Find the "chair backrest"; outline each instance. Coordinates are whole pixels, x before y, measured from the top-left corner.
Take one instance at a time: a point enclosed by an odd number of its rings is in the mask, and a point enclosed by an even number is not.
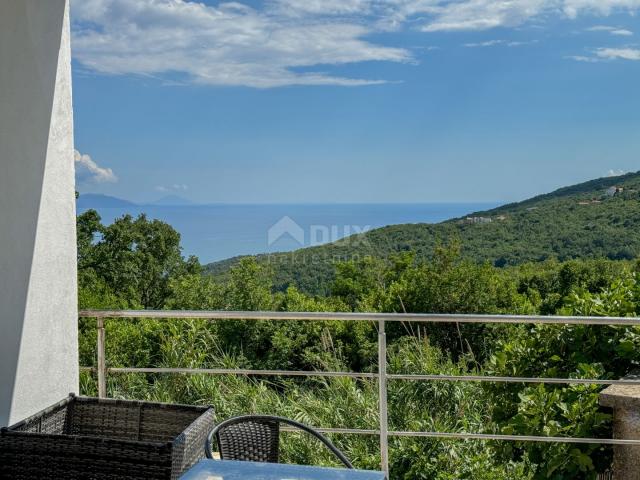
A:
[[[275,463],[279,462],[279,422],[270,418],[238,418],[231,422],[219,425],[215,435],[219,450],[221,459]]]
[[[279,462],[279,442],[280,424],[284,424],[306,432],[320,441],[349,469],[354,468],[349,460],[324,436],[307,426],[295,421],[281,417],[252,415],[232,418],[217,425],[207,439],[205,450],[208,458],[213,458],[212,443],[215,437],[221,459],[275,463]]]

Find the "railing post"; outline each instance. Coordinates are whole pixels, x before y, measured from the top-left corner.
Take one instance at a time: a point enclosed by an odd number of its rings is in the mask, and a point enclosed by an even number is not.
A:
[[[97,320],[97,368],[98,390],[98,398],[107,398],[106,375],[105,344],[105,332],[104,319],[100,317]]]
[[[379,375],[378,379],[379,387],[379,421],[380,439],[381,467],[388,480],[389,477],[389,463],[388,430],[388,413],[387,390],[387,350],[385,324],[385,320],[379,320],[379,326],[378,345],[379,349],[378,356]]]

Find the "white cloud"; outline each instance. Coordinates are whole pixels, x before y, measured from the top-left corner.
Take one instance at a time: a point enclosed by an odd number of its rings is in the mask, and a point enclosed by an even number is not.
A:
[[[531,45],[539,42],[537,41],[539,40],[533,40],[529,41],[510,41],[505,44],[509,47],[514,47],[527,45]]]
[[[509,47],[515,47],[534,44],[537,43],[537,40],[527,41],[518,41],[496,40],[491,40],[477,43],[469,43],[463,44],[464,47],[471,48],[487,47],[503,45]]]
[[[539,18],[549,15],[563,15],[570,18],[575,18],[579,15],[596,15],[607,16],[618,11],[633,13],[640,9],[640,0],[453,0],[438,2],[434,17],[424,25],[423,30],[428,32],[445,31],[486,30],[498,27],[515,27],[521,25],[534,18]]]
[[[598,25],[587,28],[586,31],[593,32],[609,32],[615,29],[616,27],[609,26],[605,25]]]
[[[598,48],[595,53],[598,58],[609,60],[621,59],[625,60],[640,61],[640,49],[626,48]]]
[[[591,27],[586,30],[592,32],[607,32],[612,35],[619,36],[632,36],[633,32],[629,30],[621,28],[611,26],[601,25]]]
[[[184,184],[175,184],[166,186],[162,185],[155,186],[155,190],[161,192],[171,192],[186,191],[189,189],[188,185]]]
[[[565,57],[565,58],[581,62],[590,63],[596,63],[600,61],[599,59],[593,57],[582,55],[571,55],[573,56],[569,56]]]
[[[567,16],[574,18],[583,13],[597,14],[606,16],[618,10],[632,12],[640,8],[640,0],[564,0],[564,4],[563,9]]]
[[[488,47],[492,46],[501,45],[505,43],[505,41],[503,40],[488,40],[490,41],[486,41],[477,43],[466,43],[462,46],[469,48]]]
[[[593,51],[593,55],[590,56],[580,55],[569,56],[565,58],[583,62],[593,63],[617,60],[623,60],[640,61],[640,49],[628,48],[598,48]]]
[[[626,171],[618,169],[610,169],[607,174],[608,177],[612,177],[621,176],[626,174]]]
[[[625,29],[615,29],[617,30],[613,30],[610,32],[612,35],[621,36],[630,36],[634,35],[632,31]]]
[[[498,27],[511,27],[520,25],[529,19],[543,13],[552,1],[546,0],[467,0],[460,2],[445,2],[435,19],[424,26],[423,30],[428,32],[466,30],[485,30]]]
[[[101,183],[114,183],[118,181],[117,177],[114,173],[111,168],[100,167],[88,154],[81,154],[78,150],[74,150],[75,167],[76,175],[76,180],[80,183],[88,182]]]
[[[222,0],[213,5],[194,0],[75,0],[72,4],[74,58],[86,69],[103,74],[157,76],[169,82],[266,88],[294,85],[328,85],[357,86],[383,83],[389,79],[359,78],[332,72],[332,67],[368,62],[414,62],[410,49],[386,45],[379,35],[374,41],[372,34],[401,28],[418,29],[426,32],[484,30],[500,27],[516,27],[533,20],[539,21],[551,16],[573,18],[579,15],[605,16],[615,12],[634,13],[640,9],[640,0],[266,0],[253,7],[238,1]],[[630,35],[631,31],[620,28],[608,30],[613,35]],[[505,43],[517,47],[518,42]]]
[[[374,3],[369,0],[276,0],[274,3],[275,11],[284,15],[299,16],[310,14],[323,15],[336,15],[365,14],[371,11]]]
[[[73,48],[76,59],[86,67],[98,72],[108,74],[171,75],[186,76],[189,82],[210,85],[240,85],[263,88],[291,85],[333,85],[354,86],[381,83],[378,79],[349,78],[315,70],[317,65],[339,65],[370,61],[407,62],[412,60],[409,50],[376,44],[363,39],[372,32],[369,26],[354,21],[330,19],[309,15],[301,19],[281,14],[285,2],[301,8],[300,14],[320,13],[321,2],[313,2],[304,8],[304,3],[293,0],[278,3],[273,10],[259,10],[234,2],[222,3],[215,7],[183,0],[85,0],[74,4],[74,27]],[[339,10],[340,1],[331,1],[334,8]],[[350,1],[354,6],[364,2]]]

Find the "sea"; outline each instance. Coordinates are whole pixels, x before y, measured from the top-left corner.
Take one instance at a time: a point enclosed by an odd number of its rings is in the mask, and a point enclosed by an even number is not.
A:
[[[394,204],[273,204],[251,205],[228,204],[171,206],[147,205],[137,205],[117,207],[94,207],[102,217],[103,223],[109,224],[126,213],[135,216],[145,213],[148,218],[161,220],[173,226],[180,234],[184,255],[195,255],[204,264],[242,255],[291,251],[300,248],[328,243],[350,235],[389,225],[417,223],[435,223],[496,207],[499,203],[438,203]],[[77,213],[84,211],[91,206],[83,206]]]

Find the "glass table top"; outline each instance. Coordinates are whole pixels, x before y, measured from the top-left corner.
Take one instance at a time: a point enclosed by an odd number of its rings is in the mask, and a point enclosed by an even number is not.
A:
[[[380,472],[305,466],[248,462],[208,460],[203,460],[181,477],[181,480],[313,480],[385,480],[384,474]]]

